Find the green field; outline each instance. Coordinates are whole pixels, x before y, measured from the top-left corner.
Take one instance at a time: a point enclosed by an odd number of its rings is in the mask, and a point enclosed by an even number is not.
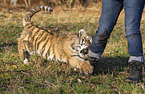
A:
[[[127,42],[125,33],[124,28],[124,12],[121,13],[119,18],[117,24],[114,29],[109,40],[102,59],[100,61],[96,70],[96,75],[83,76],[78,73],[73,71],[68,64],[65,64],[60,62],[48,61],[38,56],[32,56],[31,59],[35,64],[33,65],[24,65],[22,61],[19,58],[17,47],[17,39],[20,35],[23,29],[22,20],[26,12],[25,10],[1,10],[0,13],[0,93],[17,94],[47,94],[51,93],[58,94],[63,94],[78,93],[76,94],[84,93],[89,94],[87,93],[94,94],[113,94],[111,93],[118,94],[145,94],[145,87],[143,82],[139,84],[131,83],[127,83],[123,80],[128,76],[127,72],[128,68],[127,63],[129,56],[127,48]],[[54,12],[51,14],[41,12],[35,15],[32,20],[39,25],[48,29],[52,30],[53,32],[57,32],[61,34],[66,34],[69,32],[77,32],[82,28],[86,30],[90,34],[94,35],[98,25],[100,13],[100,10],[91,10],[91,9],[80,11],[82,10],[70,10],[54,9]],[[145,51],[145,14],[143,14],[141,25],[142,36],[143,40],[143,48]],[[143,72],[144,77],[145,79],[145,75]]]

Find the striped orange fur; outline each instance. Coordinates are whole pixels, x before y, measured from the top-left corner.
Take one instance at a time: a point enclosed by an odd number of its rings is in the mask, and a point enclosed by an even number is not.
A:
[[[30,55],[35,54],[37,54],[49,60],[53,60],[58,61],[69,63],[70,65],[71,66],[75,68],[79,68],[81,73],[82,72],[86,74],[91,73],[92,73],[93,69],[93,67],[92,67],[87,59],[87,52],[88,48],[92,41],[92,37],[87,34],[86,34],[85,30],[81,29],[77,35],[75,34],[69,34],[65,36],[57,35],[54,33],[50,31],[44,29],[32,24],[31,21],[32,16],[36,13],[40,11],[46,11],[51,12],[54,10],[50,7],[46,6],[40,6],[31,10],[24,16],[23,21],[24,28],[23,30],[20,38],[18,38],[18,47],[19,55],[20,59],[24,61],[25,64],[29,64],[30,63],[29,59]]]

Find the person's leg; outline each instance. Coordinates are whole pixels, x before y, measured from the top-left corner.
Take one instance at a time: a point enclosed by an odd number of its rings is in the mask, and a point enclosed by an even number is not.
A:
[[[95,35],[93,39],[93,41],[89,48],[89,57],[93,57],[94,58],[100,59],[105,48],[107,41],[107,40],[110,36],[110,34],[112,31],[116,23],[118,17],[123,7],[123,0],[103,0],[102,5],[102,9],[101,16],[99,20],[99,25],[98,30],[97,30]]]
[[[134,81],[139,82],[142,78],[142,68],[141,66],[144,61],[143,55],[142,40],[140,29],[140,23],[145,1],[143,0],[124,0],[124,3],[123,3],[125,11],[125,25],[126,37],[128,41],[128,51],[130,55],[129,62],[128,60],[130,67],[130,74],[128,78],[127,77],[127,81],[134,82]]]

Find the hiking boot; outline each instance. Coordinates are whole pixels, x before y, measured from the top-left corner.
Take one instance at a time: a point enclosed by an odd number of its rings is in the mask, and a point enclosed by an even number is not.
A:
[[[94,68],[98,62],[99,59],[97,58],[88,56],[88,59],[90,63]]]
[[[99,54],[92,52],[89,48],[88,55],[89,55],[88,58],[89,61],[92,66],[95,67],[98,62],[98,61],[101,57],[101,54]]]
[[[92,75],[96,75],[95,74],[96,71],[95,71],[97,68],[98,60],[100,60],[94,57],[89,57],[88,55],[88,59],[90,63],[93,67],[93,71]]]
[[[142,76],[142,66],[143,66],[142,62],[140,62],[135,60],[130,62],[129,63],[130,72],[128,78],[127,77],[125,81],[128,82],[134,82],[138,83],[141,82],[143,77]]]

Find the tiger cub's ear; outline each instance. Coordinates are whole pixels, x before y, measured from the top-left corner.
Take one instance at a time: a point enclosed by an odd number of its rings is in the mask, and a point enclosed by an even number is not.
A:
[[[86,32],[84,29],[80,29],[79,32],[79,37],[81,37],[85,35],[86,33]]]

